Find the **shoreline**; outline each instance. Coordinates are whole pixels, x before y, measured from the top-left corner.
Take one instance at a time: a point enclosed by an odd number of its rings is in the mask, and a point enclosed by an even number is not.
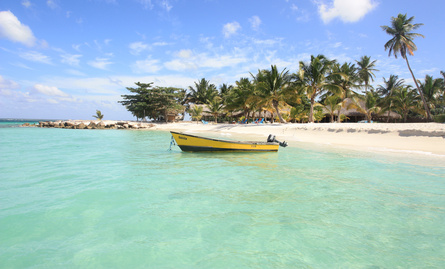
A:
[[[193,122],[159,123],[128,121],[119,121],[105,120],[101,122],[96,120],[70,120],[53,122],[47,125],[41,123],[39,127],[48,127],[78,129],[134,129],[145,130],[176,131],[188,133],[217,134],[221,136],[231,136],[240,140],[265,140],[269,134],[276,135],[277,139],[281,141],[285,140],[292,146],[297,147],[307,143],[319,146],[328,145],[328,146],[366,151],[392,151],[404,154],[416,154],[437,155],[445,158],[445,124],[437,123],[311,123],[302,124],[298,123],[250,124],[205,124]]]
[[[169,131],[179,131],[191,133],[209,133],[230,134],[239,138],[245,135],[262,140],[266,139],[269,134],[274,134],[281,141],[286,140],[290,146],[301,146],[302,143],[308,143],[319,146],[324,145],[343,148],[368,151],[391,151],[408,154],[414,153],[445,156],[445,125],[436,123],[409,123],[405,124],[383,123],[330,123],[296,124],[291,123],[281,124],[249,124],[245,125],[235,124],[207,124],[185,123],[170,123],[166,124],[156,124],[151,129]]]

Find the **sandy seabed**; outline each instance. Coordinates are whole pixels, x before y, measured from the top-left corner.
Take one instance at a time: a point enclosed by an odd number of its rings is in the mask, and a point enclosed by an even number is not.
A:
[[[286,140],[290,146],[297,146],[310,143],[320,145],[329,145],[337,147],[353,148],[357,150],[382,151],[391,151],[409,154],[432,154],[445,157],[445,124],[435,123],[402,123],[398,124],[390,123],[329,123],[295,124],[290,123],[282,124],[207,124],[192,122],[182,122],[178,123],[156,124],[149,129],[172,131],[177,131],[191,134],[206,133],[218,133],[222,135],[232,135],[240,139],[244,136],[250,140],[254,139],[264,141],[269,134],[274,134],[279,141]]]

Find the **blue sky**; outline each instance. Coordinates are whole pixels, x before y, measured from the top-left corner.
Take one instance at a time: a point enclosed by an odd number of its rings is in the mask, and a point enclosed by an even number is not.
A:
[[[311,55],[323,54],[340,62],[354,62],[365,54],[377,61],[374,86],[382,83],[382,78],[394,74],[413,83],[403,58],[388,57],[383,45],[391,38],[381,30],[380,25],[390,25],[390,18],[404,12],[415,17],[415,22],[425,24],[416,31],[426,37],[414,39],[418,49],[409,60],[417,79],[423,79],[426,74],[439,78],[441,70],[445,70],[444,37],[445,21],[443,14],[445,2],[441,0],[427,0],[423,2],[408,0],[184,0],[0,0],[0,118],[91,119],[97,108],[101,110],[106,119],[124,120],[133,118],[118,101],[135,82],[154,82],[154,86],[170,86],[187,88],[203,77],[218,86],[224,83],[233,84],[242,77],[249,77],[249,72],[256,73],[258,69],[270,68],[271,63],[296,73],[299,61],[308,61]]]

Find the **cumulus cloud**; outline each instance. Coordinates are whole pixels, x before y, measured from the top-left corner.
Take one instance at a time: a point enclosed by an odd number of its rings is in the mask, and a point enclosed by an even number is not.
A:
[[[323,3],[319,3],[318,10],[322,19],[324,23],[329,23],[332,19],[338,18],[344,22],[354,22],[358,21],[371,11],[377,6],[377,2],[373,0],[334,0],[329,6]]]
[[[258,31],[262,22],[260,18],[258,16],[254,16],[250,18],[249,21],[253,30]]]
[[[233,23],[228,23],[223,26],[223,33],[226,38],[227,38],[237,33],[237,31],[241,29],[241,27],[239,23],[237,22],[231,22]]]
[[[49,96],[63,97],[67,97],[69,95],[56,88],[58,87],[53,87],[40,84],[35,84],[33,88],[36,92]]]
[[[36,39],[33,34],[30,28],[26,25],[22,24],[14,14],[10,11],[0,11],[0,38],[4,38],[14,42],[18,42],[30,47],[35,45]]]

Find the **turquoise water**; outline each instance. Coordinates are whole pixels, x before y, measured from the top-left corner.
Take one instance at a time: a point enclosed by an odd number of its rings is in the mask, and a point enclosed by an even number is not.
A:
[[[182,153],[177,146],[168,152],[170,137],[168,132],[117,130],[79,130],[28,128],[0,128],[0,268],[445,268],[445,167],[435,162],[425,163],[382,155],[336,150],[310,149],[306,146],[281,149],[278,153]]]

